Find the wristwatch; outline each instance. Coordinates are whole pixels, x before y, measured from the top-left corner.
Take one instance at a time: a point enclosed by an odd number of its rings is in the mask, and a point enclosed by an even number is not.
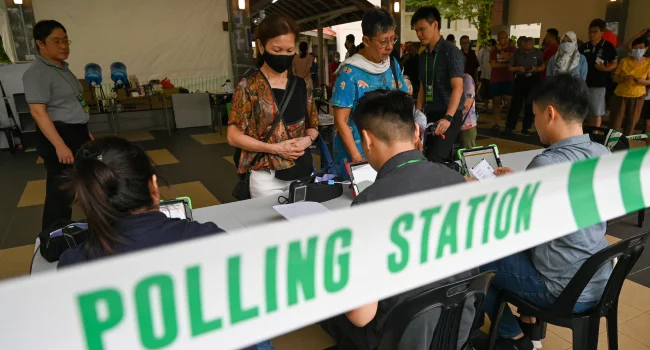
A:
[[[453,118],[453,116],[449,115],[447,115],[443,118],[446,120],[450,122],[452,122]]]

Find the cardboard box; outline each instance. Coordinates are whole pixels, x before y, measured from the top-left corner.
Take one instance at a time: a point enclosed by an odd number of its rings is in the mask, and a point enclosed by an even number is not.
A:
[[[90,91],[84,91],[83,94],[84,101],[89,104],[95,101],[95,99],[94,94]]]
[[[83,91],[86,92],[90,92],[90,87],[86,82],[84,79],[78,79],[83,88]]]
[[[125,89],[121,88],[122,89],[117,89],[117,93],[118,99],[123,100],[128,98],[127,91]]]
[[[151,110],[151,101],[149,97],[138,97],[136,98],[132,98],[121,101],[123,111],[146,110]]]
[[[151,104],[151,108],[154,109],[162,109],[164,108],[163,99],[165,97],[161,96],[150,96]]]
[[[170,89],[163,89],[165,97],[166,96],[171,96],[171,95],[180,93],[179,90],[179,88],[172,88]]]

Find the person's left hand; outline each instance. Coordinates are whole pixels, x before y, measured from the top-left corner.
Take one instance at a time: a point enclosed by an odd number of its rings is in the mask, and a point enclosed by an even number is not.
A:
[[[505,167],[499,167],[495,169],[494,170],[495,175],[500,176],[514,173],[514,172],[511,168]]]
[[[308,136],[304,136],[306,137],[303,137],[296,139],[297,143],[303,150],[306,149],[311,146],[312,142],[310,137]]]
[[[628,75],[627,77],[626,75],[625,81],[630,82],[635,81],[636,78],[634,76],[630,75]]]
[[[442,119],[438,121],[437,126],[435,131],[435,135],[442,135],[447,131],[451,124],[450,122],[445,119]]]

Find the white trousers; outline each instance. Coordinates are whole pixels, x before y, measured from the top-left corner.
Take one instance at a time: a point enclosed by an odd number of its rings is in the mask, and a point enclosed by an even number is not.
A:
[[[252,171],[250,177],[250,188],[251,198],[256,198],[274,195],[281,195],[288,190],[291,183],[291,181],[285,181],[275,178],[275,173],[274,169],[269,171]]]

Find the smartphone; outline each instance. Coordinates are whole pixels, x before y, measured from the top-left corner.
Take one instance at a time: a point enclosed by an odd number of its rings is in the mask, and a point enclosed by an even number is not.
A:
[[[605,62],[602,58],[598,57],[595,62],[597,63],[595,64],[604,64]]]

